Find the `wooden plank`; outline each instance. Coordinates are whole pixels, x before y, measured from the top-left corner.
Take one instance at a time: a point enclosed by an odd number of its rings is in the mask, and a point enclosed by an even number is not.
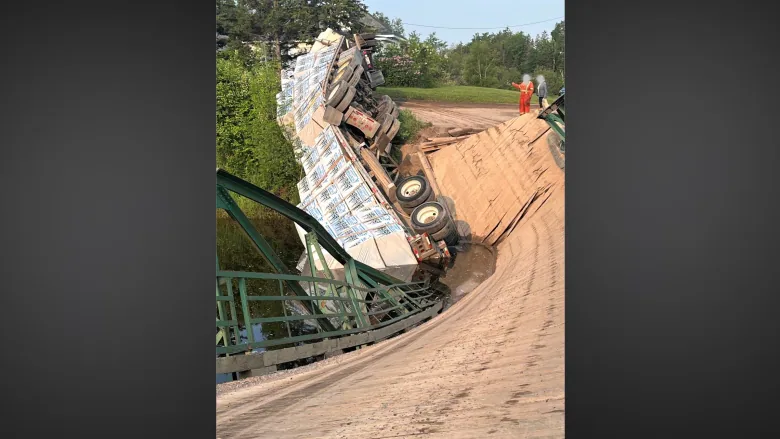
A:
[[[454,128],[447,131],[449,132],[447,133],[454,137],[462,136],[464,135],[471,134],[475,134],[481,131],[481,130],[476,129],[472,128]]]
[[[462,141],[471,136],[466,136],[459,138],[452,138],[452,140],[446,141],[442,141],[421,143],[419,146],[421,150],[430,150],[434,151],[439,149],[442,147],[455,144]]]
[[[459,137],[433,138],[427,140],[420,145],[429,146],[433,146],[455,143],[463,140],[471,136],[461,136]]]
[[[330,61],[326,70],[328,73],[320,84],[324,97],[327,97],[328,87],[328,82],[330,79],[333,66],[337,63],[340,56],[342,46],[344,42],[344,38],[342,35],[338,40],[338,46],[332,60]]]
[[[456,137],[441,137],[427,138],[427,142],[430,143],[448,143],[461,140],[470,136],[460,136]]]
[[[395,184],[388,174],[387,174],[377,158],[366,148],[361,148],[360,152],[361,156],[372,173],[381,189],[383,190],[391,203],[396,202]]]
[[[417,152],[418,156],[422,165],[426,178],[436,198],[439,198],[441,194],[440,190],[435,178],[431,164],[426,156],[424,152]]]

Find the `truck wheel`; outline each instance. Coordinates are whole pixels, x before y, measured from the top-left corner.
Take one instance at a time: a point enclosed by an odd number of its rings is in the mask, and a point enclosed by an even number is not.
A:
[[[443,229],[449,221],[446,211],[440,203],[434,201],[431,201],[420,204],[411,214],[412,226],[415,232],[433,234]]]
[[[378,116],[385,113],[390,114],[393,118],[397,117],[398,111],[396,108],[396,104],[391,100],[386,100],[379,103],[377,107]]]
[[[335,108],[343,99],[349,87],[345,81],[336,81],[331,87],[326,101],[327,105]]]
[[[343,113],[347,108],[354,98],[356,91],[354,87],[349,86],[343,98],[336,108],[338,111]]]
[[[364,69],[362,66],[358,66],[353,72],[351,77],[348,82],[351,86],[356,87],[364,71]]]
[[[435,233],[430,235],[434,241],[439,241],[444,240],[447,245],[450,246],[457,245],[459,238],[455,224],[451,221],[447,221],[446,225],[442,229]]]
[[[338,81],[343,79],[346,83],[351,78],[354,71],[354,70],[351,66],[347,66],[337,72],[336,76],[334,78],[334,82],[338,82]]]
[[[413,176],[400,181],[396,188],[396,196],[400,205],[410,213],[416,207],[430,199],[432,195],[432,190],[426,179],[421,176]]]
[[[388,114],[381,114],[376,120],[380,123],[380,127],[375,136],[377,136],[380,134],[384,134],[388,132],[392,127],[394,119]]]
[[[378,105],[384,102],[392,102],[392,99],[387,95],[380,95],[376,98]]]
[[[386,137],[387,136],[389,140],[392,140],[398,132],[400,128],[400,123],[397,119],[393,119],[392,125],[391,126],[386,133]]]
[[[388,114],[387,108],[387,104],[380,103],[376,108],[376,114],[375,112],[374,118],[378,120],[383,117],[383,116]]]
[[[390,113],[392,117],[397,119],[399,115],[400,111],[397,105],[393,101],[392,107],[392,111],[391,109]]]

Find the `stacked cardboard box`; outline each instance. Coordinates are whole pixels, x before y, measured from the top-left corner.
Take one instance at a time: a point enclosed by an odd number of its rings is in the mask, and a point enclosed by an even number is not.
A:
[[[339,49],[344,46],[343,37],[328,30],[321,34],[311,52],[297,58],[293,71],[282,71],[282,91],[277,95],[279,123],[289,129],[297,157],[306,175],[297,183],[301,202],[298,207],[313,216],[345,250],[358,261],[379,269],[394,266],[415,265],[417,261],[408,243],[406,230],[390,204],[363,167],[340,127],[343,118],[338,118],[338,123],[332,124],[326,121],[326,90],[339,59]],[[321,269],[323,263],[333,269],[339,269],[341,265],[325,252],[325,261],[316,260],[317,269]],[[306,232],[298,226],[298,233],[304,245]]]

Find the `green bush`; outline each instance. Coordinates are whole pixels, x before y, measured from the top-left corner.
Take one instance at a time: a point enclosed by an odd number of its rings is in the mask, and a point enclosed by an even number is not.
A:
[[[226,51],[217,56],[216,165],[235,175],[294,203],[298,202],[297,184],[302,172],[294,157],[293,149],[276,120],[276,95],[280,88],[280,73],[276,64],[259,61],[250,52]],[[293,269],[303,248],[292,221],[248,199],[232,194],[246,215],[288,268]],[[272,268],[237,224],[222,211],[218,211],[216,228],[217,254],[222,269],[240,271],[273,272]],[[280,315],[282,311],[280,302],[251,302],[253,317]],[[246,285],[251,294],[278,294],[277,282],[254,280]],[[284,333],[281,324],[263,324],[264,337],[271,338]],[[242,312],[239,307],[239,318]]]
[[[416,118],[412,112],[408,110],[400,110],[398,117],[398,119],[400,126],[399,130],[394,139],[394,143],[400,145],[414,141],[418,133],[425,128],[431,126],[431,124],[422,121]]]
[[[444,53],[447,46],[432,33],[426,40],[421,40],[418,34],[412,32],[407,41],[397,44],[385,44],[374,58],[378,68],[382,70],[387,86],[421,87],[425,88],[437,86],[443,82],[447,77],[446,59]]]
[[[303,173],[295,159],[292,146],[277,123],[276,96],[280,89],[280,70],[277,64],[258,60],[235,51],[221,53],[217,60],[216,154],[218,166],[239,177],[294,203],[298,202],[296,183]]]

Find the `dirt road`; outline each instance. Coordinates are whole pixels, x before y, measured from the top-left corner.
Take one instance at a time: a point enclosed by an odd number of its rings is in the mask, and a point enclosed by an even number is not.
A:
[[[396,338],[301,369],[244,384],[230,383],[217,396],[217,437],[222,438],[507,438],[560,438],[564,436],[564,175],[555,165],[546,150],[528,151],[539,156],[548,170],[542,178],[556,185],[544,202],[534,207],[499,246],[495,274],[435,319]],[[467,112],[465,117],[448,116],[456,123],[470,117],[473,124],[479,118],[490,125],[483,111],[442,109],[422,109],[421,118],[427,113]],[[518,178],[524,181],[539,179],[538,169],[519,170]],[[543,141],[538,148],[547,148]]]
[[[407,101],[399,104],[400,108],[410,110],[421,120],[432,123],[435,127],[450,128],[461,127],[465,128],[486,129],[519,115],[517,104],[480,104],[458,103],[443,103],[427,101]],[[532,105],[532,111],[539,106]]]

